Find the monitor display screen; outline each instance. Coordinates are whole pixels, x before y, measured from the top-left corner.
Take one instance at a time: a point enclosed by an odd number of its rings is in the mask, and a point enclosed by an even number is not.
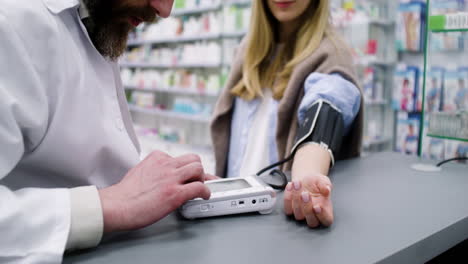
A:
[[[235,180],[219,182],[208,182],[206,183],[207,187],[212,191],[210,192],[222,192],[236,190],[248,188],[252,187],[246,180],[242,179],[237,179]]]

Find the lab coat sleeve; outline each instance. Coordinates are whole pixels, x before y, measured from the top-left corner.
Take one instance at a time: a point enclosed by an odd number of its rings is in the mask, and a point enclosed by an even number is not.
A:
[[[94,186],[82,187],[74,188],[70,190],[71,214],[71,225],[68,240],[66,246],[67,249],[82,249],[97,246],[102,238],[103,230],[103,217],[101,203],[97,188]]]
[[[70,227],[70,191],[66,189],[49,189],[27,188],[14,191],[1,184],[1,180],[9,174],[25,154],[33,150],[40,142],[47,128],[49,107],[46,92],[36,71],[36,66],[24,46],[21,37],[8,25],[8,21],[0,9],[0,263],[60,263],[64,252]]]

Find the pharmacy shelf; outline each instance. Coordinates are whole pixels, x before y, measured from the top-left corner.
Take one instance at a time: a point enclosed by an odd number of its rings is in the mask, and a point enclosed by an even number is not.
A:
[[[393,142],[391,138],[382,138],[384,139],[380,139],[368,140],[363,142],[363,148],[368,148],[372,146],[385,144]]]
[[[385,61],[380,59],[374,58],[372,57],[364,56],[360,58],[356,61],[357,66],[358,65],[365,66],[371,66],[369,65],[376,66],[387,67],[391,67],[396,65],[396,62],[390,61]]]
[[[250,0],[227,0],[226,3],[228,5],[235,5],[250,6],[252,1]]]
[[[204,168],[205,172],[213,174],[215,173],[215,165],[214,154],[211,144],[210,146],[196,145],[191,145],[180,143],[167,141],[162,139],[157,135],[142,135],[138,132],[142,130],[141,127],[135,126],[135,130],[140,143],[141,151],[140,157],[142,160],[155,150],[159,150],[168,154],[175,157],[180,156],[187,154],[197,154],[200,158]]]
[[[209,34],[204,34],[196,36],[186,36],[167,38],[151,40],[139,39],[128,40],[127,46],[151,45],[162,44],[182,43],[202,41],[219,40],[223,38],[240,38],[244,36],[248,31],[240,31],[238,32],[234,32],[219,34],[221,33]]]
[[[191,121],[205,123],[209,123],[212,117],[203,115],[189,114],[179,113],[168,110],[164,110],[153,108],[146,108],[134,105],[133,104],[129,104],[129,110],[135,112],[136,112],[153,115],[161,117],[181,119]]]
[[[382,26],[391,26],[395,25],[396,22],[394,20],[382,19],[372,19],[368,22],[371,24]]]
[[[174,65],[166,64],[151,63],[143,62],[129,62],[121,61],[123,62],[119,62],[120,67],[129,68],[152,68],[163,69],[184,68],[219,68],[223,65],[220,63],[204,63],[194,64],[196,63],[190,64],[172,64]]]
[[[429,134],[425,134],[429,137],[437,138],[442,139],[452,140],[468,142],[468,139],[455,137],[449,137],[441,135]]]
[[[365,104],[365,105],[370,106],[383,106],[388,105],[388,102],[384,100],[372,100],[366,99],[368,100],[364,100]]]
[[[205,96],[216,97],[218,96],[218,92],[206,92],[194,90],[190,90],[189,88],[171,87],[163,88],[148,88],[140,87],[129,85],[124,85],[125,89],[128,90],[134,91],[153,92],[167,93],[178,94],[194,95]]]
[[[337,28],[342,29],[346,29],[347,27],[360,25],[364,26],[368,24],[385,27],[393,26],[397,23],[393,20],[376,18],[374,19],[375,18],[371,19],[366,22],[362,22],[362,24],[355,24],[349,23],[345,24],[341,24],[333,25]]]
[[[235,32],[225,33],[224,32],[222,36],[225,38],[240,38],[244,37],[247,33],[247,31],[238,31],[240,32]]]
[[[460,12],[455,14],[441,15],[434,15],[429,17],[429,30],[435,33],[454,32],[459,32],[468,31],[468,13]]]
[[[222,34],[217,33],[215,34],[203,34],[196,36],[185,36],[177,37],[165,38],[161,39],[149,40],[137,39],[128,41],[127,45],[129,46],[133,46],[153,44],[163,44],[180,43],[191,42],[202,41],[217,40],[221,38]]]
[[[177,16],[192,15],[196,15],[204,13],[218,11],[220,10],[222,6],[221,4],[217,4],[217,5],[202,7],[192,8],[188,8],[174,9],[171,13],[172,16]]]

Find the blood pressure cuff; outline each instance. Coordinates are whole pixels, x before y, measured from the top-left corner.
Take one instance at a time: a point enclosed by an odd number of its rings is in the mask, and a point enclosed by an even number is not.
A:
[[[320,99],[310,106],[305,113],[303,122],[298,127],[296,138],[296,143],[293,147],[291,153],[294,154],[299,148],[303,144],[311,142],[317,143],[320,146],[329,151],[333,165],[334,161],[334,154],[338,153],[340,150],[345,131],[343,117],[339,110],[327,101]]]

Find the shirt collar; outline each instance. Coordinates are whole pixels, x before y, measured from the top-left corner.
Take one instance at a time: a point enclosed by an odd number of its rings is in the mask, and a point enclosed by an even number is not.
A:
[[[51,12],[56,14],[60,13],[65,10],[73,8],[79,6],[81,0],[43,0],[43,1],[46,6]]]
[[[83,0],[80,0],[79,14],[81,19],[82,19],[86,18],[90,16],[89,13],[89,12],[86,5]]]

